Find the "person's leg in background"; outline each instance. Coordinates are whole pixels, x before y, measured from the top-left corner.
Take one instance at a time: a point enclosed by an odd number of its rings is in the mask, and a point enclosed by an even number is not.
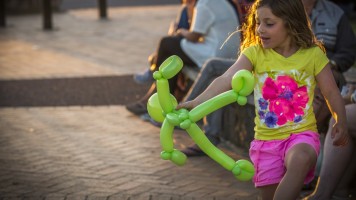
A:
[[[356,138],[356,123],[355,125],[356,117],[356,104],[350,104],[345,106],[348,121],[348,128],[349,134],[351,138],[348,145],[343,149],[344,153],[345,154],[341,155],[347,157],[343,159],[345,159],[349,156],[350,160],[347,165],[345,162],[347,168],[346,168],[340,181],[338,184],[336,189],[333,195],[333,199],[334,198],[338,197],[340,199],[344,198],[345,200],[349,196],[351,183],[355,180],[356,170],[356,150],[355,146]],[[332,167],[332,169],[342,167],[342,163],[335,162],[339,164],[335,165],[335,163],[331,163],[329,164],[333,166],[329,166],[327,167]],[[335,148],[337,149],[338,148],[334,146],[330,146],[332,145],[330,142],[326,144],[331,147],[330,148],[329,152],[335,153]],[[330,154],[331,158],[338,155]],[[327,176],[328,171],[327,173],[326,171],[325,176]],[[328,148],[327,145],[326,148]]]
[[[207,61],[204,65],[202,69],[187,95],[185,101],[192,100],[202,93],[210,84],[214,79],[226,72],[229,67],[236,61],[234,60],[219,58],[212,58]],[[220,144],[220,133],[222,132],[223,120],[223,109],[219,109],[210,114],[206,118],[205,123],[203,128],[206,135],[209,140],[215,145]],[[205,155],[197,145],[193,145],[181,151],[188,156],[201,156]]]
[[[184,67],[185,66],[197,66],[197,65],[182,49],[180,45],[180,41],[184,38],[180,36],[173,36],[171,37],[165,37],[161,40],[160,45],[157,52],[157,61],[156,66],[157,64],[157,69],[167,58],[173,55],[176,55],[182,59]],[[177,86],[177,82],[178,74],[177,75],[170,79],[169,80],[169,84],[171,93],[173,94]]]
[[[176,55],[180,57],[185,65],[193,66],[197,65],[185,54],[180,45],[180,43],[183,38],[184,37],[176,36],[167,36],[162,38],[158,46],[157,52],[156,63],[155,63],[158,67],[169,57],[173,55]],[[148,100],[151,95],[155,93],[155,83],[153,83],[151,87],[147,93],[139,101],[126,105],[126,109],[134,114],[139,115],[141,115],[147,113],[147,110],[146,105]],[[176,89],[177,83],[177,74],[176,76],[170,79],[169,82],[170,90],[173,95],[173,91]]]
[[[226,72],[229,67],[235,62],[235,60],[220,58],[212,58],[208,60],[207,60],[201,70],[197,78],[194,82],[194,83],[184,99],[184,101],[188,101],[192,100],[201,94],[210,84],[214,79]]]
[[[169,28],[168,32],[168,36],[172,36],[175,35],[176,31],[181,28],[188,29],[190,28],[191,15],[191,13],[194,6],[193,4],[186,5],[186,1],[181,1],[181,7],[176,17],[176,20],[172,21]],[[153,52],[148,58],[149,65],[150,67],[143,72],[134,75],[134,81],[139,84],[150,84],[155,81],[154,80],[152,75],[153,75],[154,70],[155,72],[159,66],[156,66],[157,52]]]
[[[356,137],[356,124],[354,123],[356,118],[356,104],[351,104],[346,106],[346,111],[348,122],[349,134],[351,138],[349,142],[346,146],[338,147],[332,144],[333,140],[332,140],[330,132],[334,123],[334,120],[331,120],[329,126],[329,131],[326,136],[324,147],[324,155],[321,169],[317,186],[312,194],[305,199],[312,200],[318,199],[322,200],[327,199],[331,199],[335,191],[335,195],[347,199],[348,193],[348,188],[355,175],[355,163],[356,157],[354,145]]]

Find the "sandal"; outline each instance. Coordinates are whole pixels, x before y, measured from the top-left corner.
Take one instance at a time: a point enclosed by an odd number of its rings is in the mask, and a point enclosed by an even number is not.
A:
[[[187,149],[182,150],[182,151],[186,156],[191,157],[203,156],[207,155],[196,145],[194,145],[190,147],[185,148]]]
[[[146,105],[144,103],[140,102],[134,102],[136,103],[129,104],[125,106],[127,110],[136,115],[140,115],[144,114],[148,112],[147,109]]]

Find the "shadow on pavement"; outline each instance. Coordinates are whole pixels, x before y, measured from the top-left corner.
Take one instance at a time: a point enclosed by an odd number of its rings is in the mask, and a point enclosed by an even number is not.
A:
[[[0,107],[11,107],[34,106],[74,106],[79,105],[84,106],[95,105],[122,105],[139,99],[148,89],[147,85],[144,86],[136,84],[133,80],[131,75],[124,76],[116,76],[94,77],[42,79],[20,80],[4,80],[0,81]]]

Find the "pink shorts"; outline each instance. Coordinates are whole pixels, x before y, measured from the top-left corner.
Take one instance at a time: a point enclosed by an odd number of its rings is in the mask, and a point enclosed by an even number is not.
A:
[[[318,156],[319,155],[320,145],[319,134],[311,131],[306,131],[301,133],[295,134],[291,134],[291,136],[285,139],[281,140],[270,140],[272,141],[254,140],[252,141],[249,153],[255,168],[255,174],[253,178],[256,187],[266,186],[264,185],[278,184],[282,179],[286,171],[284,163],[285,156],[290,148],[297,144],[304,143],[311,145],[315,150]],[[313,180],[314,176],[314,169],[311,169],[308,173],[304,183],[308,183]]]

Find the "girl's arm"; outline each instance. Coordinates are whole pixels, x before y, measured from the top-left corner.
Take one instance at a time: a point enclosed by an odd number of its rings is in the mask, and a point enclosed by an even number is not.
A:
[[[337,146],[341,146],[347,144],[349,139],[347,131],[348,130],[347,126],[345,106],[343,99],[336,84],[332,73],[330,64],[328,64],[316,77],[318,83],[318,87],[319,87],[322,93],[325,98],[327,104],[332,115],[335,120],[335,125],[334,123],[333,129],[330,136],[334,139],[333,144]]]
[[[251,63],[246,56],[242,55],[237,59],[237,60],[225,73],[214,80],[207,88],[207,89],[193,100],[179,104],[176,109],[184,108],[191,109],[204,102],[222,93],[231,89],[232,89],[231,84],[232,78],[234,74],[238,71],[242,69],[246,69],[250,71],[252,71],[252,65]]]

